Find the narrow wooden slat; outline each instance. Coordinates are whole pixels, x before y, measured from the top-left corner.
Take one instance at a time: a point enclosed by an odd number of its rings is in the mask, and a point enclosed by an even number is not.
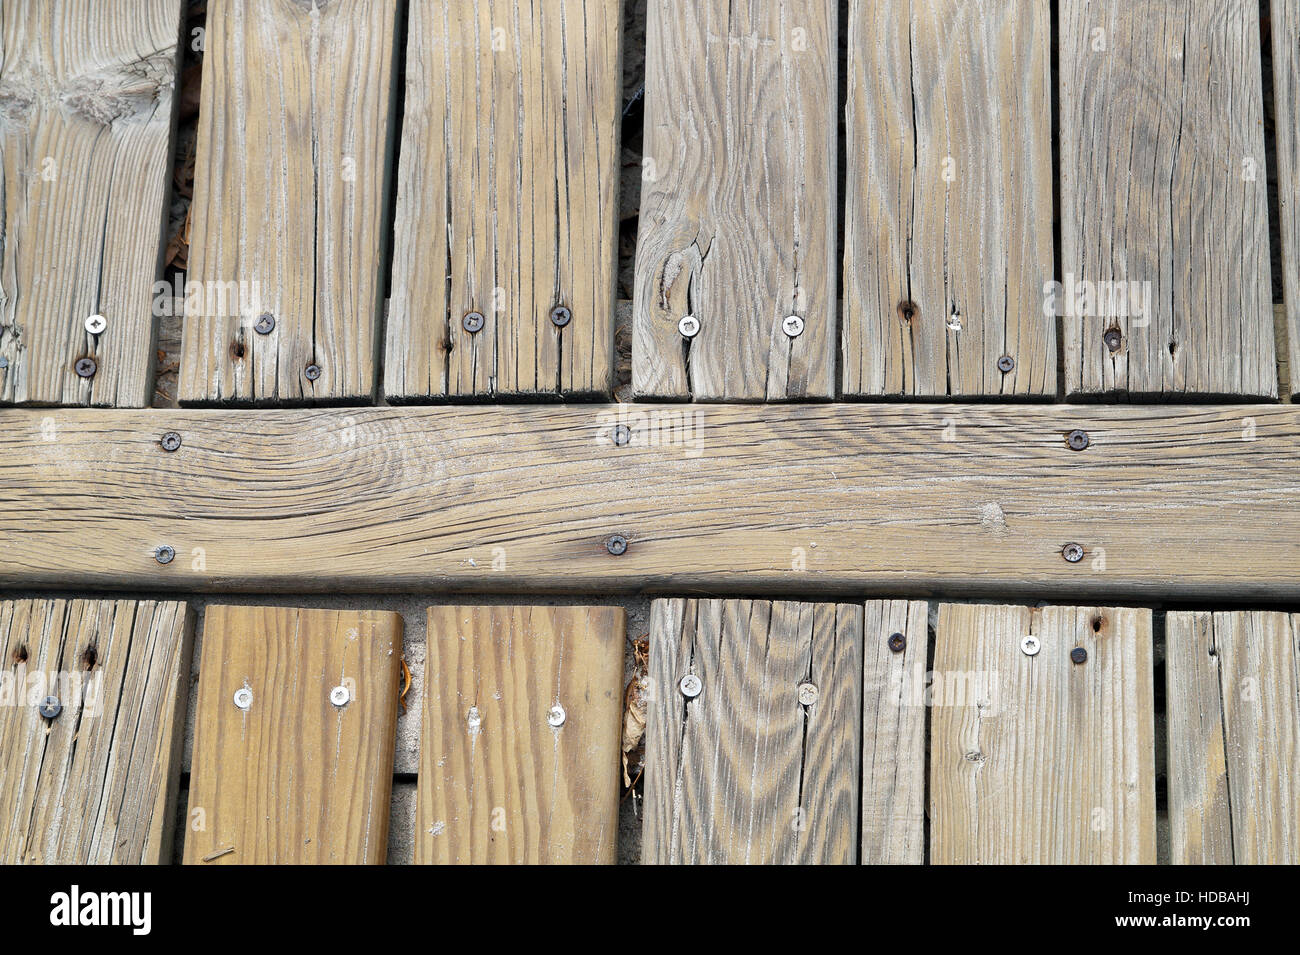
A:
[[[294,402],[312,400],[368,400],[374,393],[379,317],[382,313],[387,169],[397,121],[392,117],[397,5],[386,0],[351,0],[320,4],[272,0],[232,0],[209,9],[205,45],[188,280],[199,283],[187,295],[178,388],[180,402]],[[254,329],[264,313],[275,322],[265,335]]]
[[[1177,612],[1168,614],[1166,626],[1170,769],[1169,782],[1173,864],[1296,864],[1300,859],[1300,793],[1291,771],[1300,757],[1300,616],[1274,612]]]
[[[862,405],[760,405],[507,407],[309,410],[0,412],[0,586],[141,587],[234,592],[440,588],[610,593],[697,587],[724,593],[876,594],[895,591],[1031,596],[1298,597],[1296,463],[1300,458],[1300,409],[1293,405],[1213,407]],[[1087,450],[1070,451],[1065,438],[1072,427],[1090,435]],[[181,436],[182,447],[168,454],[158,442],[168,430]],[[621,414],[632,434],[624,447],[612,440]],[[627,552],[615,557],[607,548],[613,534],[627,538]],[[1068,542],[1082,546],[1081,561],[1062,559]],[[166,544],[177,559],[160,565],[155,552]],[[794,548],[805,548],[806,568],[794,569]]]
[[[416,863],[508,864],[614,863],[616,848],[623,661],[626,633],[625,610],[611,607],[442,606],[429,608],[422,746],[420,763],[415,856]]]
[[[811,604],[779,601],[657,600],[652,604],[650,663],[654,691],[647,714],[645,813],[642,856],[647,863],[851,863],[857,860],[861,745],[863,608],[859,605]],[[679,682],[690,673],[702,684],[698,696],[685,697]],[[815,686],[815,698],[800,699],[803,684]]]
[[[376,611],[301,610],[281,607],[209,605],[202,640],[184,863],[189,864],[379,864],[386,858],[402,642],[401,615]],[[332,689],[347,686],[350,699],[340,707],[331,698]],[[247,709],[236,704],[235,694],[243,688],[252,694]]]
[[[77,864],[161,864],[171,860],[194,617],[183,602],[59,600],[8,600],[0,606],[0,790],[0,863]],[[43,717],[36,706],[48,695],[57,696],[62,710],[52,718]]]
[[[467,4],[460,0],[415,0],[411,3],[396,218],[392,299],[387,322],[385,392],[393,400],[464,396],[609,393],[612,375],[616,255],[621,22],[619,0],[552,0],[542,5],[511,0]],[[482,317],[481,328],[471,333],[462,320],[472,312]],[[567,323],[558,326],[551,313],[558,306],[567,309]]]
[[[1280,226],[1282,278],[1288,330],[1290,379],[1282,384],[1292,392],[1300,392],[1300,0],[1271,0],[1270,13],[1275,142],[1277,161],[1278,214]]]
[[[979,4],[953,4],[948,0],[852,1],[849,13],[843,394],[851,395],[1051,395],[1056,389],[1055,318],[1043,310],[1043,285],[1053,279],[1050,12],[1048,0],[1002,0]],[[998,362],[1006,356],[1013,363],[1004,372]]]
[[[931,861],[936,864],[1011,864],[1156,863],[1154,735],[1151,611],[1093,607],[1042,607],[943,604],[940,608],[934,666],[931,729]],[[1035,637],[1041,646],[1034,656],[1023,652],[1022,639]],[[1083,663],[1070,659],[1076,647],[1087,652]]]
[[[3,209],[0,224],[0,403],[12,403],[147,407],[152,393],[154,322],[151,303],[163,251],[181,0],[128,0],[108,5],[89,0],[10,0],[0,10],[0,161],[3,170]],[[92,315],[104,316],[104,330],[92,335],[85,324]],[[93,375],[84,378],[75,369],[82,358],[94,361]]]
[[[648,5],[643,185],[635,281],[633,383],[636,394],[655,397],[753,401],[834,396],[836,354],[836,4],[830,0],[747,0],[651,0]],[[700,322],[697,336],[684,340],[678,322],[689,313]],[[803,320],[803,332],[790,339],[782,321],[792,314]]]
[[[1055,296],[1056,308],[1064,311],[1064,357],[1068,393],[1113,392],[1274,397],[1277,393],[1270,282],[1267,198],[1258,7],[1256,0],[1063,0],[1060,13],[1060,94],[1062,238],[1062,287]],[[1137,294],[1110,301],[1111,282]]]

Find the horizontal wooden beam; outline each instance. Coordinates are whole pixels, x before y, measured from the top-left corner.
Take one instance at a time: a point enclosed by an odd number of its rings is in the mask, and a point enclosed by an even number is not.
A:
[[[777,593],[916,596],[934,593],[1034,596],[1297,598],[1300,591],[1300,408],[1289,406],[1101,406],[820,404],[788,406],[599,405],[268,410],[9,410],[0,412],[0,586],[216,591],[396,590]],[[1087,448],[1072,451],[1068,435],[1086,431]],[[626,540],[625,553],[610,553],[615,534]]]

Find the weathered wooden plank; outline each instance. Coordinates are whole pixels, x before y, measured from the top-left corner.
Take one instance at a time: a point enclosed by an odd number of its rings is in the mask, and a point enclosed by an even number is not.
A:
[[[1258,5],[1254,0],[1064,0],[1060,14],[1060,131],[1063,283],[1052,298],[1063,319],[1066,386],[1068,393],[1201,394],[1274,397],[1277,391],[1272,321]]]
[[[202,642],[184,862],[188,864],[379,864],[386,858],[402,642],[401,615],[376,611],[301,610],[281,607],[209,605],[206,612]],[[346,699],[335,695],[339,686],[347,689]]]
[[[836,354],[836,6],[833,1],[751,0],[652,0],[648,3],[643,185],[635,280],[633,382],[636,394],[655,397],[758,401],[834,395]],[[698,322],[698,334],[686,338],[678,324],[688,315]],[[788,316],[795,316],[802,330],[792,338],[783,328]]]
[[[0,403],[145,407],[152,393],[154,323],[151,302],[161,265],[168,191],[181,1],[177,0],[124,0],[110,6],[86,0],[11,0],[0,9],[0,163],[3,169],[3,213],[0,217]]]
[[[255,590],[441,588],[609,593],[699,587],[734,595],[769,586],[782,593],[858,594],[948,592],[1037,595],[1264,596],[1274,599],[1300,596],[1295,568],[1300,538],[1295,462],[1300,459],[1300,409],[1293,405],[1128,407],[886,405],[421,408],[0,412],[0,585]],[[1086,430],[1090,445],[1080,452],[1066,446],[1070,429]],[[175,453],[159,446],[168,431],[183,441]],[[621,556],[607,549],[615,534],[629,542]],[[160,565],[157,548],[172,547],[177,559]],[[1077,563],[1064,559],[1070,542],[1083,550]]]
[[[393,283],[386,338],[385,393],[394,401],[452,396],[608,393],[612,383],[620,104],[620,5],[618,0],[553,0],[542,5],[511,0],[467,4],[457,0],[416,0],[411,5],[396,216]]]
[[[616,607],[489,606],[440,606],[429,608],[423,732],[416,817],[416,863],[508,864],[614,863],[617,831],[623,660],[626,634],[625,611]]]
[[[0,862],[48,864],[161,864],[171,859],[194,616],[182,602],[41,599],[0,602],[0,780]],[[49,696],[57,697],[58,708],[47,718],[38,707]]]
[[[1274,612],[1173,612],[1166,620],[1170,768],[1169,783],[1173,864],[1296,864],[1300,859],[1300,794],[1291,771],[1300,756],[1300,616]]]
[[[1283,379],[1283,389],[1300,393],[1300,0],[1271,0],[1270,13],[1275,142],[1277,165],[1278,212],[1280,228],[1283,290],[1287,319],[1291,380]]]
[[[368,400],[374,393],[379,317],[382,313],[387,171],[394,130],[394,61],[397,4],[381,0],[351,0],[322,4],[266,0],[232,0],[210,9],[206,32],[188,278],[198,283],[187,297],[178,388],[180,402],[291,402],[315,400]]]
[[[996,0],[992,3],[954,4],[945,0],[907,0],[893,3],[853,0],[849,12],[843,393],[849,395],[1052,395],[1056,389],[1055,318],[1043,310],[1043,287],[1053,279],[1050,12],[1048,0]]]
[[[778,601],[669,599],[652,604],[650,662],[653,692],[647,712],[643,860],[649,863],[853,863],[858,853],[863,653],[863,608],[859,605],[813,604]],[[698,681],[690,691],[680,682],[689,676]]]
[[[940,606],[932,689],[931,748],[931,861],[936,864],[1011,864],[1156,863],[1154,736],[1151,611],[1124,608],[995,606],[944,604]],[[1027,636],[1038,640],[1037,652],[1027,652],[1022,642]],[[1087,656],[1081,663],[1071,657],[1080,648]]]

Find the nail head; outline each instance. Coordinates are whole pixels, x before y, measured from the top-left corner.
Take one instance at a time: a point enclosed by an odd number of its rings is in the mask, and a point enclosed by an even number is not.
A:
[[[155,555],[156,561],[160,564],[169,564],[175,558],[175,552],[173,547],[169,545],[161,545],[155,549]]]
[[[1070,652],[1070,657],[1073,663],[1077,664],[1081,664],[1085,663],[1089,655],[1084,647],[1076,647]]]
[[[1062,556],[1067,562],[1076,563],[1083,559],[1084,553],[1082,545],[1075,543],[1067,543],[1062,549]]]
[[[819,697],[819,690],[815,683],[809,682],[804,682],[798,685],[798,697],[800,704],[807,706],[811,706],[815,704]]]
[[[320,378],[322,371],[321,367],[317,364],[314,363],[307,366],[304,371],[304,376],[310,381],[315,381]]]

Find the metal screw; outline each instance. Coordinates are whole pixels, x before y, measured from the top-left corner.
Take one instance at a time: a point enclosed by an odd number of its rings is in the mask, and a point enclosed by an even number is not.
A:
[[[1073,663],[1078,664],[1082,664],[1086,662],[1088,658],[1088,654],[1085,648],[1081,647],[1076,647],[1070,652],[1070,657]]]
[[[1015,365],[1015,360],[1009,355],[1003,355],[998,359],[997,364],[998,369],[1004,373],[1008,373],[1014,369]]]
[[[628,426],[620,424],[615,426],[613,433],[613,441],[616,446],[625,446],[631,441],[631,431]]]
[[[97,335],[101,333],[106,329],[107,321],[103,315],[97,314],[92,314],[85,319],[84,326],[87,332],[91,334]]]
[[[811,706],[815,704],[819,697],[819,689],[814,683],[808,682],[804,682],[798,685],[798,697],[800,704],[807,706]]]
[[[1080,451],[1086,449],[1090,443],[1090,439],[1087,432],[1079,429],[1076,429],[1069,432],[1067,439],[1067,444],[1069,448],[1075,451]]]
[[[564,724],[566,720],[566,711],[562,705],[557,704],[548,709],[547,722],[551,727],[558,728]]]
[[[462,320],[462,325],[465,330],[472,334],[476,333],[482,329],[485,323],[485,319],[482,313],[476,311],[472,311],[465,314]]]
[[[1121,347],[1123,339],[1122,334],[1118,328],[1111,328],[1104,333],[1103,340],[1109,351],[1113,353],[1118,351]]]
[[[320,378],[322,370],[319,365],[312,363],[305,367],[304,374],[309,381],[314,381]]]
[[[607,551],[612,555],[619,556],[625,553],[628,548],[628,542],[626,538],[621,535],[616,534],[609,537],[606,542]]]
[[[1030,656],[1037,655],[1041,646],[1039,638],[1031,635],[1024,637],[1021,642],[1021,649],[1024,654]]]
[[[342,707],[351,701],[351,694],[349,689],[345,684],[340,684],[331,689],[329,696],[330,702],[337,707]]]
[[[74,369],[77,375],[83,378],[89,378],[95,376],[97,369],[97,362],[92,358],[88,357],[84,357],[75,362]]]
[[[55,696],[51,695],[45,697],[38,705],[38,710],[41,716],[47,719],[54,719],[61,713],[62,707],[60,700]]]
[[[253,699],[253,693],[251,689],[247,687],[242,687],[234,693],[233,700],[234,704],[241,710],[248,710],[251,706]]]
[[[1083,559],[1084,550],[1081,544],[1075,543],[1067,543],[1062,550],[1062,555],[1065,560],[1072,563],[1076,563]]]
[[[175,558],[175,552],[173,547],[169,545],[161,545],[155,549],[155,558],[159,564],[169,564]]]
[[[804,320],[798,315],[790,314],[782,321],[782,329],[788,337],[793,338],[799,336],[804,329],[805,325]]]
[[[254,325],[254,330],[261,335],[266,335],[273,331],[276,326],[276,321],[274,316],[269,312],[264,312],[259,316]]]
[[[550,311],[550,318],[552,322],[556,327],[563,328],[569,324],[572,316],[569,308],[563,305],[557,305]]]
[[[681,678],[679,685],[679,689],[683,696],[688,699],[693,699],[699,696],[703,687],[701,679],[696,674],[687,674]]]
[[[699,333],[701,326],[699,321],[694,315],[688,315],[681,318],[678,324],[679,333],[686,339],[692,339]]]
[[[900,632],[895,632],[888,637],[887,645],[892,652],[900,652],[904,650],[906,646],[906,638],[904,634]]]
[[[182,443],[182,439],[179,433],[174,431],[164,432],[160,440],[161,447],[166,451],[173,452],[179,449]]]

